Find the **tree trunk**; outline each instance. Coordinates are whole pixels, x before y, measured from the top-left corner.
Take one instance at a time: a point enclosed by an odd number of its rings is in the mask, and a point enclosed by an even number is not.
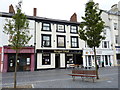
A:
[[[16,57],[15,62],[15,66],[14,79],[14,88],[16,88],[17,82],[16,82],[17,70],[17,62],[18,54],[18,50],[16,50]]]
[[[96,75],[97,75],[96,79],[99,79],[98,73],[98,69],[96,57],[96,50],[94,46],[94,52],[95,64]]]

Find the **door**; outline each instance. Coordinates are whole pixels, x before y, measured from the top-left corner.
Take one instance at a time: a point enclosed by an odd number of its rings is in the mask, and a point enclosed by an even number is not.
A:
[[[60,68],[60,54],[55,54],[55,68]]]
[[[14,71],[15,69],[14,65],[15,67],[15,55],[9,55],[8,60],[8,71]]]

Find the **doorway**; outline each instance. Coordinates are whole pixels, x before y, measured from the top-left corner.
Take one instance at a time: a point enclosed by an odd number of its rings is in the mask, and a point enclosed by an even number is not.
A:
[[[60,54],[55,54],[55,68],[60,68]]]

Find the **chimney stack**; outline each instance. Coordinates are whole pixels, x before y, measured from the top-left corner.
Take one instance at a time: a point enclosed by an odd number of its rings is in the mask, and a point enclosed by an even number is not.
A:
[[[33,16],[36,16],[37,14],[37,8],[33,8]]]
[[[13,6],[12,3],[9,7],[9,13],[15,14],[15,11]]]
[[[70,21],[75,22],[77,22],[77,14],[75,13],[71,16]]]

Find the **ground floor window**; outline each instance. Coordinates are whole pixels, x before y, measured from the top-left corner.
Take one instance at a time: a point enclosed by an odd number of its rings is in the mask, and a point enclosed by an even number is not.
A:
[[[51,61],[50,57],[50,53],[43,53],[42,56],[42,65],[50,65]]]
[[[17,64],[17,71],[23,71],[30,70],[30,66],[31,65],[30,61],[31,63],[30,54],[20,54],[18,55]],[[15,54],[9,54],[8,57],[8,71],[14,71],[15,67],[15,61],[16,57],[15,59]]]
[[[96,56],[97,64],[98,65],[101,67],[107,66],[111,66],[112,65],[112,61],[111,57],[112,59],[111,55],[98,55]],[[86,54],[85,59],[86,66],[95,66],[95,64],[94,55],[87,55]]]
[[[66,56],[67,62],[67,64],[73,64],[74,63],[73,60],[73,54],[66,54],[67,58]]]

